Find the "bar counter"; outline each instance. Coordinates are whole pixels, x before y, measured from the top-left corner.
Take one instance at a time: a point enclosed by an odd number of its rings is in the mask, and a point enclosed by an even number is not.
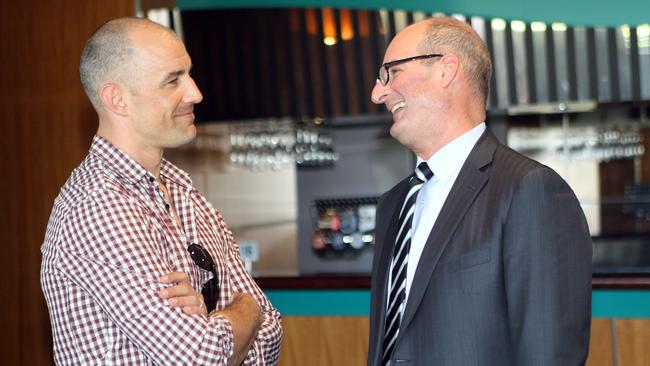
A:
[[[258,284],[284,316],[365,316],[369,315],[370,299],[370,276],[342,275],[310,275],[308,276],[259,276],[255,277]],[[650,318],[650,274],[594,274],[592,284],[593,293],[592,304],[592,314],[594,318]]]

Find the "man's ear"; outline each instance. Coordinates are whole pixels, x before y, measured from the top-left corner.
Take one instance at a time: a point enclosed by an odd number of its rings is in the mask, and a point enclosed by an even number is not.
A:
[[[459,61],[458,57],[454,54],[448,54],[443,56],[439,62],[441,66],[440,71],[440,79],[442,83],[443,87],[449,86],[456,77],[458,73],[459,67]]]
[[[112,83],[108,83],[101,88],[99,92],[99,96],[103,106],[109,111],[116,114],[120,116],[128,116],[128,107],[125,92],[123,87],[119,85]]]

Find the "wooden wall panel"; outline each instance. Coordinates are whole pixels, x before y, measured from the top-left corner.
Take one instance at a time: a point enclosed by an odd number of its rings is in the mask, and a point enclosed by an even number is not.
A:
[[[650,319],[616,319],[615,322],[617,335],[618,365],[624,366],[628,365],[641,366],[650,366]]]
[[[53,200],[62,184],[85,154],[96,127],[97,117],[83,94],[78,75],[79,58],[85,40],[98,25],[111,18],[135,13],[133,0],[103,1],[72,0],[55,2],[32,0],[0,1],[0,108],[3,118],[0,145],[3,178],[0,182],[0,240],[3,250],[0,260],[0,291],[3,299],[0,306],[0,358],[3,365],[52,365],[52,347],[49,318],[40,287],[39,275],[41,258],[40,249]]]
[[[298,317],[291,316],[283,318],[284,333],[279,366],[311,365],[316,366],[343,365],[358,366],[365,365],[368,346],[369,319],[365,317]],[[619,319],[595,318],[592,323],[589,355],[586,366],[612,366],[619,365],[650,366],[650,350],[647,346],[650,342],[650,319]],[[616,343],[612,338],[612,326],[616,331]],[[613,347],[613,343],[618,345],[615,353]],[[618,361],[614,362],[617,354]]]
[[[369,317],[283,317],[284,335],[280,357],[279,366],[330,366],[334,365],[357,366],[366,365],[366,360],[368,345]]]
[[[602,318],[592,319],[591,330],[590,345],[589,354],[586,366],[612,366],[613,364],[614,357],[612,345],[612,322],[610,319]]]

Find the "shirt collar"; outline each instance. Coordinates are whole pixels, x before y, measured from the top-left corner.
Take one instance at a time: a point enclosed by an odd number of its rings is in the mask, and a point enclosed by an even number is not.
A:
[[[165,178],[187,188],[192,188],[192,181],[189,174],[177,167],[173,164],[167,160],[163,158],[161,164],[161,169],[160,174]]]
[[[95,134],[90,149],[90,153],[94,154],[104,161],[108,169],[112,170],[128,182],[134,184],[143,179],[148,180],[155,177],[131,157],[104,138]],[[169,180],[188,188],[192,188],[192,182],[188,174],[163,158],[161,162],[160,174],[167,180]]]
[[[462,135],[453,140],[429,158],[427,162],[434,175],[433,179],[437,181],[444,181],[460,169],[478,140],[485,130],[487,126],[482,122]],[[425,160],[418,157],[417,164]]]

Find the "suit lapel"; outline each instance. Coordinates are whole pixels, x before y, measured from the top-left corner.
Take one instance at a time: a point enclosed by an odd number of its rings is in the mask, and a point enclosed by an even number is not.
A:
[[[480,170],[491,162],[498,142],[490,132],[486,131],[477,143],[465,162],[444,204],[428,238],[418,263],[410,289],[407,304],[400,328],[406,330],[422,300],[434,271],[442,254],[450,241],[453,234],[481,190],[488,180],[488,176]],[[400,338],[405,332],[400,332]]]
[[[377,242],[382,244],[377,248],[379,277],[379,286],[378,290],[381,291],[381,295],[383,306],[386,300],[384,296],[388,280],[389,268],[396,237],[399,211],[401,204],[406,193],[408,178],[399,183],[386,199],[383,205],[378,222],[388,223],[385,225],[381,225],[377,231]],[[385,312],[385,306],[382,308]]]
[[[384,333],[386,305],[386,295],[391,258],[397,232],[399,209],[408,188],[408,178],[406,178],[392,189],[387,195],[378,214],[377,221],[378,225],[376,229],[376,242],[381,244],[376,249],[375,256],[377,261],[373,266],[373,273],[376,278],[377,284],[374,288],[376,292],[374,296],[378,304],[373,308],[377,311],[376,323],[375,327],[376,331],[377,341],[373,357],[376,361],[372,364],[379,364],[381,348]]]

